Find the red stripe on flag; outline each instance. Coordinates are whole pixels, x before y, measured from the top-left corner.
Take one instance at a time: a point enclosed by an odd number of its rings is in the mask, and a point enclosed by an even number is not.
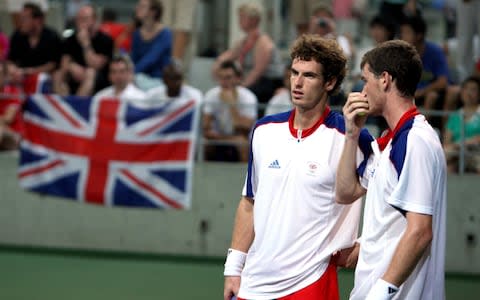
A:
[[[72,154],[87,157],[94,161],[103,160],[107,161],[114,160],[119,161],[142,162],[165,161],[182,161],[187,160],[191,143],[187,140],[168,142],[163,142],[155,141],[147,143],[139,143],[135,144],[127,142],[123,142],[115,141],[100,134],[94,137],[83,137],[48,129],[26,120],[25,124],[26,132],[26,139],[33,144],[41,145],[59,152]]]
[[[130,172],[124,169],[120,171],[122,173],[139,186],[143,188],[149,192],[153,194],[159,198],[165,203],[170,206],[176,209],[182,209],[183,207],[182,205],[169,198],[163,194],[147,183],[146,183],[138,178]]]
[[[140,136],[144,136],[156,130],[161,127],[166,123],[175,118],[179,115],[192,107],[195,103],[194,101],[190,101],[185,105],[181,107],[176,111],[172,113],[166,118],[158,123],[151,126],[151,127],[144,130],[139,133]]]
[[[29,171],[20,172],[18,176],[21,178],[39,173],[40,173],[49,169],[54,168],[60,165],[64,165],[64,161],[58,160],[56,160],[44,166],[41,166],[33,169],[27,170]]]
[[[50,95],[45,95],[45,98],[50,102],[53,107],[55,107],[60,114],[76,128],[81,128],[83,127],[82,124],[69,115],[54,98]]]

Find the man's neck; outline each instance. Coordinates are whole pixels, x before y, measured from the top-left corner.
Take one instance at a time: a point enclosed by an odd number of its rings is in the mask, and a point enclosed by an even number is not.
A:
[[[413,101],[407,98],[397,97],[397,99],[388,99],[390,105],[387,105],[384,110],[383,115],[390,129],[393,130],[396,126],[401,118],[407,111],[411,109],[415,106]]]
[[[305,110],[297,107],[295,112],[294,127],[296,129],[307,129],[313,127],[323,114],[325,110],[326,106],[326,101],[322,101],[313,108],[308,110]]]

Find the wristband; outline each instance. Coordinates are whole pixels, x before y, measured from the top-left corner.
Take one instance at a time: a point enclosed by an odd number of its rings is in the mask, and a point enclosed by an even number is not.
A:
[[[224,265],[225,267],[224,272],[224,276],[240,276],[244,266],[247,254],[243,252],[230,248],[228,250],[226,261]]]
[[[380,278],[376,282],[372,287],[366,298],[366,300],[389,300],[393,299],[393,298],[398,291],[399,288],[392,284]]]

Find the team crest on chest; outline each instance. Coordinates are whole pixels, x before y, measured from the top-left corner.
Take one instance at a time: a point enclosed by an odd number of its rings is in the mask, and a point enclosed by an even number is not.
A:
[[[307,164],[307,174],[310,175],[315,175],[319,172],[320,166],[318,162],[312,161],[308,161]]]

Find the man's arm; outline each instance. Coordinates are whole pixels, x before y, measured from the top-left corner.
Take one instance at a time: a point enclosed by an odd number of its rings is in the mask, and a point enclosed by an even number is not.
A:
[[[273,54],[274,46],[273,42],[269,40],[267,36],[263,36],[259,38],[258,45],[255,46],[254,51],[254,58],[253,69],[247,74],[245,74],[245,78],[242,82],[242,86],[248,87],[256,83],[264,74],[267,68]]]
[[[99,70],[103,68],[108,62],[109,58],[106,56],[102,54],[96,53],[91,44],[86,46],[82,47],[85,61],[88,67],[91,67],[95,69],[95,70]]]
[[[347,133],[344,146],[337,170],[336,179],[336,202],[340,204],[348,204],[352,203],[363,196],[367,192],[360,183],[356,170],[357,163],[356,158],[358,146],[358,137],[349,137]]]
[[[234,228],[232,237],[231,248],[247,253],[252,243],[254,238],[253,217],[253,208],[254,204],[253,199],[245,196],[241,198],[239,205],[237,209]]]
[[[342,204],[349,204],[358,199],[366,193],[366,190],[360,184],[358,176],[356,172],[357,166],[356,158],[358,146],[358,142],[362,126],[363,126],[366,120],[366,114],[368,111],[368,104],[364,95],[360,93],[350,93],[343,110],[345,121],[345,141],[338,167],[336,177],[336,202]]]
[[[230,300],[233,295],[237,295],[240,285],[240,279],[241,270],[233,270],[243,268],[244,261],[246,257],[246,254],[252,243],[254,238],[253,219],[253,199],[246,197],[242,197],[237,210],[233,232],[231,246],[225,267],[224,298],[224,300]]]
[[[407,227],[399,242],[389,266],[382,279],[398,287],[405,281],[414,269],[427,248],[430,244],[433,236],[432,229],[432,215],[421,214],[412,212],[407,212],[406,216],[407,220]]]
[[[57,62],[51,61],[44,64],[33,67],[28,67],[23,69],[23,73],[26,74],[32,74],[44,72],[46,73],[50,73],[55,70],[57,66]]]

